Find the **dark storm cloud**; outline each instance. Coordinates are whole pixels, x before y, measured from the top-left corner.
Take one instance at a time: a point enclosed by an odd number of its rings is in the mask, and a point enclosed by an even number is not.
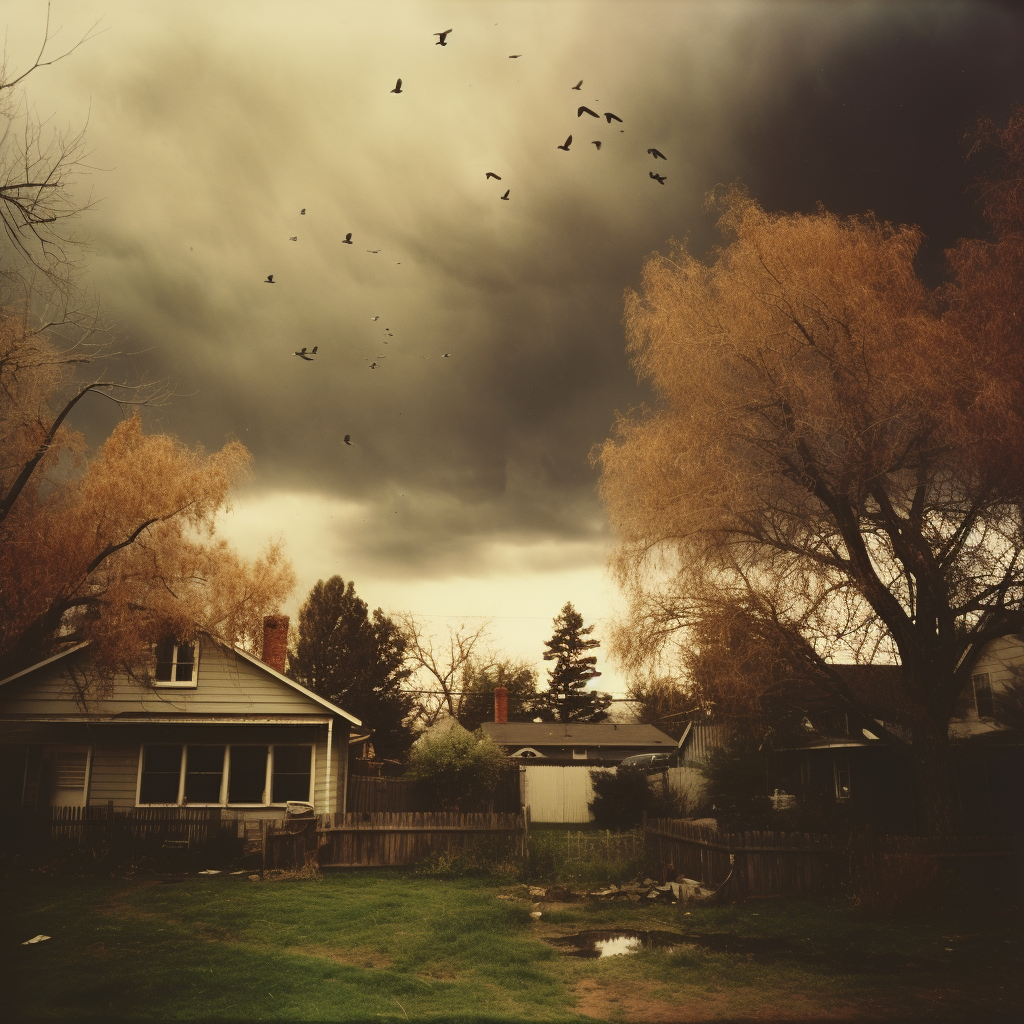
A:
[[[636,283],[643,257],[676,236],[702,254],[718,240],[703,196],[718,183],[741,179],[769,209],[810,210],[819,200],[833,210],[920,223],[928,234],[927,270],[938,273],[937,251],[979,225],[967,195],[961,136],[979,113],[1001,118],[1024,97],[1022,17],[1010,6],[970,4],[679,4],[496,5],[494,18],[478,6],[302,6],[299,24],[283,5],[204,6],[112,10],[111,29],[75,69],[92,102],[97,163],[115,168],[95,183],[109,196],[90,222],[98,252],[93,273],[141,368],[174,379],[180,398],[152,415],[154,425],[211,447],[237,435],[255,454],[258,490],[315,492],[365,505],[369,514],[349,521],[339,541],[370,570],[416,573],[469,571],[491,542],[515,545],[548,538],[598,547],[606,535],[588,454],[608,434],[614,413],[644,400],[626,361],[620,320],[623,290]],[[651,145],[667,155],[665,188],[648,179]],[[621,115],[622,124],[575,117],[580,102]],[[443,50],[430,46],[437,16],[458,29]],[[301,346],[320,346],[315,364],[291,356]],[[571,152],[555,149],[572,132]],[[388,93],[401,74],[404,94]]]

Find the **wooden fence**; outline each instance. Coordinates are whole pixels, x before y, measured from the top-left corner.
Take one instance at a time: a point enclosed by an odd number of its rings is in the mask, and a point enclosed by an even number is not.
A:
[[[319,865],[325,868],[410,865],[424,860],[433,855],[471,849],[485,843],[492,853],[516,857],[525,856],[528,821],[526,813],[382,813],[362,812],[320,816],[317,824]]]
[[[38,861],[75,849],[100,850],[136,861],[140,856],[159,857],[182,853],[217,859],[236,853],[238,829],[235,820],[223,819],[219,808],[139,808],[117,811],[110,802],[106,805],[82,807],[19,808],[5,811],[5,824],[0,845],[4,853]]]
[[[433,794],[428,784],[419,780],[388,776],[380,777],[351,775],[347,781],[346,811],[380,813],[423,812],[436,809],[432,806]],[[490,811],[494,813],[517,813],[521,810],[519,765],[505,772],[493,789]]]
[[[833,892],[845,884],[863,882],[879,876],[885,863],[895,857],[950,861],[1002,862],[1012,867],[1024,851],[1010,837],[959,837],[947,839],[898,836],[857,836],[843,837],[802,833],[764,832],[723,833],[716,829],[673,819],[650,819],[645,824],[646,851],[652,864],[672,867],[675,873],[695,879],[715,889],[729,884],[728,894],[733,896],[794,894]]]

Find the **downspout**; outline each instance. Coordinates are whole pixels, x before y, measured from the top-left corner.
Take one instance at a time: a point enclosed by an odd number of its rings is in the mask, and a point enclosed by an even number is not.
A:
[[[328,815],[333,813],[331,805],[331,772],[332,756],[333,724],[334,716],[332,715],[328,721],[327,740],[326,775],[325,783],[326,793],[325,809]]]

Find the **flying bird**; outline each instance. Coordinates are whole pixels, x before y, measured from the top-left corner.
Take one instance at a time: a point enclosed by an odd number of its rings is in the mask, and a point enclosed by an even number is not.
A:
[[[509,55],[509,59],[516,59],[522,56],[522,54],[517,54],[519,55]]]
[[[663,185],[666,180],[667,180],[665,176],[660,175],[653,172],[649,172],[649,177],[659,182],[658,183]]]
[[[485,180],[488,179],[493,178],[497,180],[501,180],[500,176],[493,172],[486,172],[485,176]]]
[[[565,144],[555,147],[561,150],[568,152],[572,141],[572,136],[570,135],[566,140]]]
[[[298,240],[297,236],[290,236],[289,240],[293,241],[297,241]]]
[[[273,274],[269,274],[264,283],[272,283],[270,284],[276,283],[273,278]]]
[[[578,91],[580,90],[584,80],[580,80],[577,84],[578,85],[573,86],[572,89]]]
[[[365,250],[369,253],[377,254],[381,252],[381,250]]]
[[[352,445],[353,443],[351,440],[351,435],[347,434],[343,438],[345,445]]]
[[[507,190],[505,194],[500,197],[503,200],[509,200],[510,190],[511,189]]]
[[[613,113],[609,112],[605,112],[604,115],[608,123],[610,124],[612,120],[619,121],[617,122],[623,123],[622,119]]]
[[[394,89],[389,92],[398,94],[402,93],[402,80],[403,79],[399,78]]]
[[[375,321],[379,320],[379,315],[371,317],[372,322],[373,321]]]
[[[446,39],[447,35],[451,33],[454,29],[450,29],[442,32],[434,33],[434,35],[439,36],[439,41],[434,45],[447,46]]]
[[[306,209],[304,208],[303,207],[300,211],[300,215],[305,215],[306,213]]]
[[[300,351],[295,352],[292,354],[301,358],[306,361],[312,361],[312,354],[307,355],[307,348],[303,347]],[[315,355],[315,348],[314,353]]]
[[[595,112],[585,105],[581,105],[578,109],[577,116],[580,117],[584,112],[596,118],[601,116]]]
[[[647,153],[651,155],[656,159],[661,158],[659,159],[668,160],[660,151],[655,148],[651,148],[647,150]]]
[[[450,358],[450,353],[444,353],[442,356],[442,358]]]
[[[592,143],[598,149],[596,150],[600,150],[602,144],[600,140],[596,140],[592,141]]]
[[[352,233],[350,232],[346,234],[344,239],[342,240],[343,244],[352,244]]]
[[[375,362],[372,362],[369,368],[372,370],[378,368],[379,364]]]

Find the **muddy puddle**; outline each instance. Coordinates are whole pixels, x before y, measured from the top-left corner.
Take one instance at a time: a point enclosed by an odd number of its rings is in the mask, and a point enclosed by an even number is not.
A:
[[[546,940],[570,955],[585,958],[599,958],[632,954],[646,948],[670,948],[693,945],[685,936],[672,932],[623,929],[602,929],[584,931],[573,935],[550,938]]]

